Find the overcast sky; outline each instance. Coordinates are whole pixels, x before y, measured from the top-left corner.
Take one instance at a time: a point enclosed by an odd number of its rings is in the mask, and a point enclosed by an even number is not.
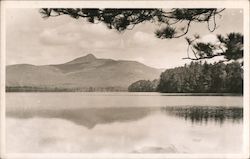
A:
[[[6,56],[6,65],[25,63],[37,65],[54,64],[58,64],[66,62],[78,57],[86,55],[90,53],[99,58],[105,58],[129,60],[135,60],[150,66],[160,68],[169,68],[182,65],[191,61],[181,59],[186,56],[187,43],[184,38],[167,40],[157,39],[154,34],[155,29],[159,26],[150,23],[146,23],[138,25],[132,30],[128,30],[122,33],[118,33],[117,31],[108,29],[102,24],[91,24],[79,19],[80,20],[73,19],[67,16],[63,16],[45,19],[42,18],[37,9],[7,9],[6,26],[7,29],[6,34],[7,45]],[[224,35],[231,32],[243,32],[243,15],[242,10],[236,9],[226,9],[222,14],[221,18],[218,18],[217,23],[219,27],[215,32],[211,33],[208,30],[206,24],[201,24],[193,23],[187,36],[190,36],[196,33],[201,34],[204,41],[210,41],[214,39],[216,34],[222,34]]]

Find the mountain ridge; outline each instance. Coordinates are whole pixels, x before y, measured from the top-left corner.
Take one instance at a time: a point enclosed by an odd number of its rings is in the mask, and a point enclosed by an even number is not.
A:
[[[54,87],[63,88],[72,88],[95,87],[119,87],[126,88],[132,83],[138,80],[144,79],[148,80],[152,80],[158,78],[162,70],[151,67],[145,65],[145,64],[135,61],[106,59],[98,58],[92,54],[87,54],[87,55],[76,58],[68,62],[60,64],[42,65],[19,64],[11,65],[6,66],[6,86],[11,87],[22,87],[26,86],[35,87],[46,87],[50,88]]]

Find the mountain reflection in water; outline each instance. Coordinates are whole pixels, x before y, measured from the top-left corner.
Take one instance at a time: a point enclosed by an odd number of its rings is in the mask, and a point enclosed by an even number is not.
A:
[[[86,127],[89,129],[95,128],[94,127],[99,124],[106,124],[116,122],[127,122],[139,120],[154,113],[159,112],[163,114],[177,117],[182,118],[190,121],[194,123],[206,123],[209,121],[213,120],[222,124],[226,120],[232,120],[233,122],[237,121],[241,121],[243,117],[243,108],[237,107],[223,107],[201,106],[195,106],[191,107],[177,106],[172,107],[168,106],[169,107],[128,107],[116,108],[112,107],[102,108],[89,108],[59,109],[55,110],[47,109],[28,109],[15,110],[7,111],[7,116],[17,118],[31,118],[35,117],[50,118],[59,118],[68,120],[75,123]]]
[[[98,124],[106,124],[116,122],[126,122],[138,120],[146,116],[154,110],[150,108],[148,108],[147,108],[125,107],[127,108],[85,108],[65,109],[51,110],[45,109],[41,110],[31,109],[28,111],[15,111],[7,112],[7,116],[11,117],[22,118],[42,117],[45,118],[60,118],[68,120],[80,125],[84,126],[90,129],[95,127]]]

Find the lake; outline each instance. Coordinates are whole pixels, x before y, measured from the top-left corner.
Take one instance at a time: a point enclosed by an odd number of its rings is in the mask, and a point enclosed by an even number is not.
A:
[[[128,93],[124,92],[116,93],[69,93],[6,93],[6,130],[7,134],[6,139],[7,152],[12,153],[121,153],[241,153],[243,148],[243,96],[190,96],[186,94],[137,93]]]

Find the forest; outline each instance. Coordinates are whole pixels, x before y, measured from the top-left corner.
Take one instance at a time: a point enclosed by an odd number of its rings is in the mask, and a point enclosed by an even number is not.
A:
[[[218,62],[213,64],[205,62],[204,63],[200,62],[192,62],[188,65],[183,66],[165,70],[161,75],[156,86],[156,80],[152,81],[141,80],[131,84],[128,88],[128,91],[133,92],[152,92],[173,93],[232,93],[243,94],[243,70],[242,65],[238,62],[234,62],[226,64]]]

